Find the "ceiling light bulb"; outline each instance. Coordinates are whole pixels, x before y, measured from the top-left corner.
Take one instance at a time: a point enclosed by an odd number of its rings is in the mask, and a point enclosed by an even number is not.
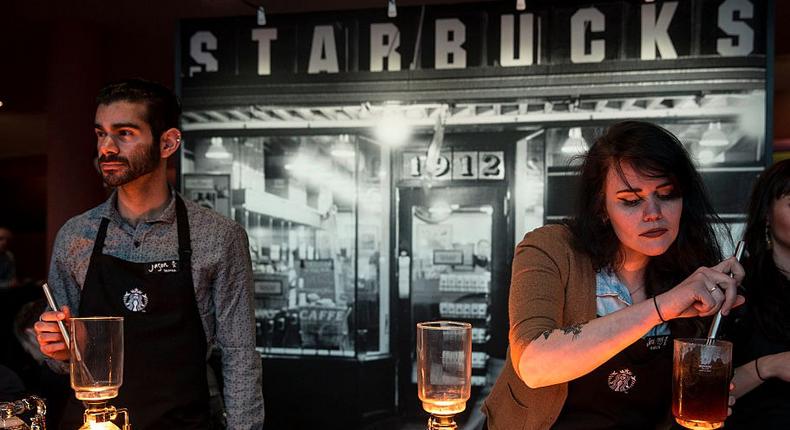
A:
[[[331,155],[337,158],[353,158],[355,154],[353,150],[349,148],[338,147],[331,150]]]
[[[231,154],[223,147],[222,138],[218,137],[212,137],[210,141],[210,146],[206,152],[205,157],[211,159],[226,159],[231,158]]]
[[[411,134],[411,126],[402,115],[392,114],[387,114],[380,118],[376,125],[375,133],[378,140],[388,145],[395,146],[404,144],[408,139]]]
[[[714,152],[712,150],[706,149],[707,150],[703,150],[698,153],[698,159],[701,164],[705,165],[713,163],[715,156]]]
[[[429,211],[432,215],[439,216],[445,216],[451,214],[453,210],[450,205],[443,201],[440,201],[435,203],[429,207]]]
[[[562,153],[571,155],[584,154],[589,148],[582,135],[581,127],[573,127],[569,129],[568,137],[563,144],[560,150]]]
[[[388,0],[387,16],[390,18],[395,18],[397,15],[397,10],[396,1],[394,0]]]
[[[701,138],[699,142],[700,146],[709,147],[719,147],[726,146],[730,143],[727,137],[721,129],[721,124],[718,122],[714,123],[710,122],[707,130],[703,133]]]
[[[256,21],[258,26],[265,26],[267,21],[264,7],[262,5],[257,8],[256,15]]]

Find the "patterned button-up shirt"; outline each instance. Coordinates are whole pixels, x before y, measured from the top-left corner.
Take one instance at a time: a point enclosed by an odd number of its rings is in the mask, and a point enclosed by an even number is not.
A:
[[[192,253],[192,271],[196,300],[209,348],[218,347],[222,352],[222,367],[224,382],[224,398],[229,429],[259,429],[263,427],[264,409],[261,384],[262,378],[260,355],[255,351],[255,332],[252,270],[246,232],[239,224],[211,210],[185,200],[190,230]],[[175,199],[171,196],[170,202],[161,213],[132,226],[121,217],[116,205],[117,193],[113,193],[106,202],[67,221],[57,234],[53,250],[48,282],[59,305],[68,305],[74,315],[78,313],[82,286],[85,280],[95,239],[102,218],[110,219],[103,253],[125,260],[140,263],[178,259],[178,240],[175,205]]]

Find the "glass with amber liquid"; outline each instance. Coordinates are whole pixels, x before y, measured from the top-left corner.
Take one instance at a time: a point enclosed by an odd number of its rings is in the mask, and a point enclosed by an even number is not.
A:
[[[431,414],[428,425],[428,429],[457,429],[453,416],[464,411],[471,390],[471,363],[472,345],[471,324],[467,323],[447,321],[417,323],[418,397],[422,401],[423,409]]]
[[[677,423],[689,429],[715,429],[723,427],[728,411],[729,385],[732,375],[732,343],[724,341],[700,338],[674,339],[673,384],[672,410]]]

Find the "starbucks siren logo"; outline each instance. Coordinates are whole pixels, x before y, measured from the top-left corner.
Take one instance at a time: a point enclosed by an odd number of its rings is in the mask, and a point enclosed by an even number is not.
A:
[[[616,392],[621,392],[626,393],[636,384],[636,378],[631,371],[632,370],[626,368],[618,371],[613,371],[608,377],[608,384],[610,389]]]
[[[143,312],[148,303],[148,299],[147,295],[140,290],[136,288],[128,291],[124,294],[123,301],[127,309],[133,312]]]

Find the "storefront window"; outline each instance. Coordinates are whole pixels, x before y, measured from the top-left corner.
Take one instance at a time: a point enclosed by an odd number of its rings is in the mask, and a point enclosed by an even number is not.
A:
[[[388,159],[381,147],[360,136],[344,134],[292,136],[231,136],[219,134],[186,136],[182,164],[182,187],[185,196],[236,220],[248,233],[254,277],[258,350],[265,355],[318,355],[348,357],[389,353],[388,223],[390,191]]]

